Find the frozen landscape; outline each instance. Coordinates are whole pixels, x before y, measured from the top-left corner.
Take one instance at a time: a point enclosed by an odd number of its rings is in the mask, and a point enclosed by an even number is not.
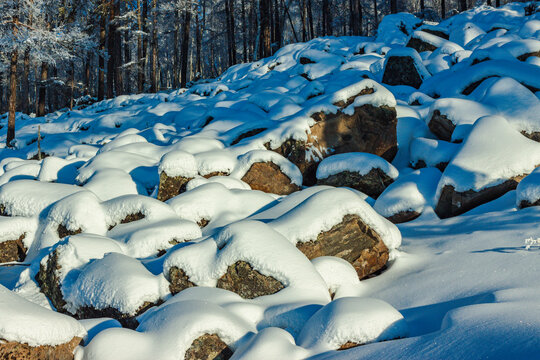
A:
[[[540,3],[510,3],[500,8],[480,6],[434,24],[405,13],[384,16],[377,37],[324,37],[285,46],[269,58],[233,66],[216,79],[198,81],[189,88],[153,94],[125,95],[69,111],[58,111],[39,118],[17,113],[14,148],[6,148],[7,114],[0,118],[0,359],[28,358],[93,360],[202,359],[540,359],[540,73]]]

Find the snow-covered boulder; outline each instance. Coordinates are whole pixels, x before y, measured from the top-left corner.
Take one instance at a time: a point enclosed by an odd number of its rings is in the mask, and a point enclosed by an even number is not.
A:
[[[516,189],[516,204],[519,208],[523,208],[540,205],[540,168],[537,168],[531,173],[522,180],[518,185]]]
[[[299,345],[317,353],[332,350],[343,350],[369,343],[395,339],[407,336],[408,328],[406,321],[398,311],[389,304],[381,300],[369,298],[346,297],[333,301],[314,314],[305,325],[298,338]]]
[[[169,255],[164,264],[164,273],[168,278],[171,284],[170,289],[173,294],[194,286],[210,286],[225,289],[236,293],[245,299],[251,299],[266,295],[270,295],[290,289],[314,289],[327,293],[326,284],[306,257],[305,257],[278,232],[261,222],[245,220],[225,227],[214,236],[200,242],[180,248]]]
[[[411,165],[414,169],[418,169],[428,167],[435,167],[442,171],[443,171],[459,149],[460,145],[444,141],[425,138],[417,138],[412,141],[410,147],[410,159]]]
[[[378,197],[384,190],[389,185],[398,177],[399,173],[397,169],[384,159],[376,155],[364,153],[351,152],[328,157],[319,164],[316,175],[318,184],[339,187],[350,187],[360,191],[374,198]]]
[[[275,152],[264,150],[254,150],[240,156],[238,165],[231,174],[232,177],[240,179],[251,187],[251,189],[281,195],[286,195],[299,190],[302,184],[302,175],[299,169],[287,159]]]
[[[426,207],[434,206],[433,202],[438,183],[442,173],[437,168],[426,168],[414,171],[410,174],[401,177],[384,191],[374,204],[374,209],[393,223],[401,223],[413,220],[422,214]]]
[[[298,166],[303,175],[305,185],[313,185],[316,180],[315,175],[317,164],[323,159],[333,154],[352,152],[366,152],[380,156],[389,161],[393,159],[397,151],[397,120],[395,107],[396,103],[394,96],[385,88],[373,80],[365,79],[326,96],[317,103],[308,109],[306,115],[311,116],[310,125],[305,138],[301,140],[294,138],[284,139],[278,144],[268,144],[268,147],[282,155]]]
[[[415,88],[419,88],[424,80],[430,76],[429,72],[422,63],[422,60],[416,50],[406,47],[404,48],[395,48],[388,52],[385,59],[382,82],[389,85],[407,85]]]
[[[444,171],[438,186],[438,202],[435,210],[439,217],[444,218],[461,214],[477,206],[495,199],[509,191],[515,189],[520,181],[540,164],[540,144],[527,138],[514,129],[504,118],[495,116],[481,118],[477,121],[462,147],[455,156]]]
[[[193,155],[184,151],[178,150],[174,150],[164,155],[161,161],[158,169],[159,173],[159,185],[157,199],[161,201],[165,201],[185,191],[185,187],[187,183],[198,175],[197,163]]]
[[[378,214],[359,196],[351,190],[340,188],[322,190],[312,195],[268,224],[284,236],[310,259],[322,256],[338,256],[352,264],[356,270],[359,278],[363,278],[383,268],[386,264],[393,250],[401,244],[401,235],[396,227]]]
[[[18,217],[10,217],[0,216],[0,263],[9,262],[15,262],[22,261],[25,259],[27,251],[32,243],[38,224],[37,220],[34,218]]]
[[[36,360],[43,359],[72,360],[74,356],[74,350],[81,342],[86,333],[83,327],[74,319],[68,316],[48,310],[19,296],[0,285],[0,340],[0,359],[21,359]]]

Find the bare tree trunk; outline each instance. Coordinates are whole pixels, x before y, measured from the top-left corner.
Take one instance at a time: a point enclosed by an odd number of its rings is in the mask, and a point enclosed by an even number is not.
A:
[[[187,6],[184,12],[183,36],[181,50],[181,87],[185,89],[187,82],[187,74],[188,60],[189,50],[190,30],[191,10],[191,6],[187,5]]]
[[[4,73],[0,71],[0,114],[3,114],[4,112],[4,88],[3,81]]]
[[[420,0],[420,8],[422,12],[425,10],[425,0]]]
[[[114,55],[115,77],[115,95],[117,96],[123,94],[124,87],[123,82],[123,74],[122,67],[123,63],[122,54],[122,48],[123,44],[121,31],[118,30],[119,26],[115,23],[114,40]],[[121,16],[120,9],[120,0],[115,1],[115,19]]]
[[[246,63],[249,56],[248,55],[248,48],[247,43],[248,45],[247,34],[247,24],[246,9],[245,0],[241,0],[242,16],[242,22],[243,52],[243,62]]]
[[[21,108],[21,112],[29,114],[29,80],[30,64],[30,60],[29,56],[30,54],[30,50],[31,49],[27,48],[24,53],[24,59],[23,61],[24,65],[23,70],[22,85]]]
[[[70,104],[69,106],[71,111],[73,109],[74,103],[74,98],[75,78],[75,65],[73,61],[71,61],[70,72],[70,83],[69,81],[70,89]]]
[[[459,4],[460,12],[463,12],[467,10],[467,1],[465,0],[459,0]]]
[[[141,5],[141,0],[137,0],[137,22],[138,26],[137,47],[137,89],[140,94],[144,91],[144,70],[143,39],[144,35],[143,34],[144,29],[143,26],[143,19]],[[145,2],[147,0],[142,0]]]
[[[315,37],[314,26],[314,22],[312,8],[312,0],[307,0],[307,9],[308,21],[309,25],[310,35],[309,39],[313,39]]]
[[[91,95],[92,91],[91,90],[91,68],[92,52],[88,50],[84,63],[83,77],[84,87],[84,94],[87,95]]]
[[[392,14],[396,14],[398,12],[397,5],[397,0],[390,0],[390,11]]]
[[[105,60],[104,56],[106,39],[105,18],[106,14],[103,8],[101,15],[100,22],[100,36],[99,51],[100,49],[99,58],[99,64],[98,87],[98,101],[104,100],[105,90]],[[102,5],[104,6],[106,0],[102,0]]]
[[[8,125],[6,143],[7,147],[11,147],[11,143],[15,136],[15,121],[17,101],[17,73],[18,51],[14,50],[11,55],[10,68],[10,87],[9,106]],[[16,37],[17,31],[15,26],[13,32]]]
[[[379,22],[378,17],[377,0],[373,0],[374,14],[374,20],[375,24],[374,29],[376,30],[378,26]],[[443,1],[445,0],[441,0]]]
[[[259,13],[260,11],[260,37],[259,54],[259,58],[267,57],[271,55],[271,35],[270,18],[271,16],[270,11],[271,5],[270,0],[260,0],[259,6],[260,6]]]
[[[441,0],[441,18],[444,19],[446,15],[446,4],[445,0]]]
[[[302,29],[302,41],[305,42],[307,41],[307,26],[306,21],[307,15],[306,4],[306,0],[301,0],[300,5],[300,10]]]
[[[172,87],[176,89],[179,84],[180,69],[179,44],[179,26],[180,22],[179,15],[179,10],[175,6],[174,11],[174,20],[173,43],[173,62]]]
[[[47,88],[46,84],[48,76],[48,64],[44,62],[43,61],[41,65],[40,78],[39,88],[38,105],[37,116],[40,117],[45,115],[46,90]]]
[[[236,39],[235,32],[234,9],[234,0],[225,0],[225,6],[227,30],[227,38],[228,58],[228,62],[229,66],[236,64]]]
[[[332,23],[329,0],[323,0],[322,3],[322,34],[323,36],[332,35]]]
[[[199,13],[200,9],[198,6],[195,14],[196,26],[196,63],[195,76],[198,80],[202,75],[202,61],[201,57],[202,45],[202,29],[200,21],[200,15]]]
[[[296,32],[292,18],[290,14],[289,7],[289,5],[285,4],[284,4],[283,0],[282,1],[282,7],[283,7],[289,21],[293,34],[295,41],[295,42],[299,42],[299,39]],[[289,3],[290,5],[290,2]]]
[[[116,0],[112,0],[109,6],[109,16],[108,41],[108,51],[107,74],[107,97],[112,99],[115,95],[115,79],[117,78],[116,73],[116,67],[117,61],[116,57],[117,53],[116,48],[120,45],[116,43],[116,26],[115,22],[116,12]]]
[[[151,46],[152,56],[151,79],[151,92],[156,93],[158,90],[158,50],[157,27],[157,0],[153,0],[152,7],[153,8],[152,13],[152,37]]]
[[[496,0],[495,5],[497,8],[500,7],[501,3],[500,4],[500,0]]]
[[[129,30],[126,29],[124,32],[124,44],[123,42],[124,50],[124,64],[131,64],[131,55]],[[124,67],[123,77],[124,93],[131,94],[131,83],[130,79],[131,69],[131,65]]]

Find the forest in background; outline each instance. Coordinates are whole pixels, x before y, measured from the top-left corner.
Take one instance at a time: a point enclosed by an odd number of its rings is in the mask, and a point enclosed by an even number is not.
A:
[[[79,106],[125,94],[156,92],[185,87],[200,79],[215,78],[232,65],[252,61],[269,56],[286,44],[307,41],[317,37],[350,35],[373,36],[379,22],[385,14],[407,11],[429,21],[438,21],[482,2],[467,0],[410,0],[404,1],[348,0],[70,0],[3,0],[0,7],[0,115],[9,110],[10,115],[9,128],[14,124],[16,111],[41,116],[53,111]],[[502,6],[506,1],[487,1],[487,5]]]

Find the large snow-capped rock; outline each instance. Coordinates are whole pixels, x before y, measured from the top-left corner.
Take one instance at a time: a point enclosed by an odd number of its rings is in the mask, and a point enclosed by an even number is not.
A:
[[[504,118],[497,116],[479,118],[463,145],[444,171],[438,186],[438,202],[435,210],[440,217],[444,218],[461,214],[477,206],[492,200],[515,188],[520,181],[540,164],[540,144],[527,138],[514,129]]]

